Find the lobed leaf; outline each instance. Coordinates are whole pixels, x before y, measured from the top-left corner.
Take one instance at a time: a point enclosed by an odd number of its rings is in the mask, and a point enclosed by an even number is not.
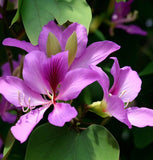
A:
[[[82,132],[78,133],[73,130],[72,130],[67,127],[61,127],[63,128],[52,126],[49,124],[44,124],[39,127],[34,131],[30,137],[27,149],[26,154],[25,160],[35,160],[33,159],[41,160],[43,159],[48,160],[52,159],[53,160],[86,160],[84,159],[93,160],[118,160],[119,158],[119,148],[118,144],[114,138],[110,133],[108,130],[101,126],[97,125],[92,125]]]

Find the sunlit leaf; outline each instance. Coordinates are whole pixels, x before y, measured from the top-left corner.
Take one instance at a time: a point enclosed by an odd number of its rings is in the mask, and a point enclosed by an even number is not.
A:
[[[24,0],[22,5],[21,12],[23,23],[27,34],[31,42],[35,45],[37,44],[39,34],[43,26],[48,23],[48,21],[56,19],[59,24],[61,25],[65,23],[67,21],[73,22],[77,22],[84,25],[87,29],[88,31],[91,18],[91,10],[89,6],[85,0],[45,0],[45,4],[43,0]]]
[[[66,127],[61,127],[63,128],[52,126],[49,124],[44,124],[35,130],[30,137],[27,149],[25,160],[35,160],[33,159],[41,160],[43,159],[48,160],[52,159],[53,160],[86,160],[84,159],[91,160],[119,160],[119,148],[118,144],[114,138],[110,133],[108,130],[101,126],[96,125],[92,125],[88,128],[80,133],[78,133],[75,131]]]

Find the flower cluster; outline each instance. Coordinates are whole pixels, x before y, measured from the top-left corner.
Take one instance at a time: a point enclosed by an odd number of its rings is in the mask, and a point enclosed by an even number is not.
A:
[[[96,66],[112,53],[120,48],[120,46],[113,42],[109,41],[96,42],[88,46],[87,45],[87,33],[85,27],[77,23],[73,23],[63,30],[61,27],[57,26],[55,22],[51,21],[46,25],[44,26],[39,36],[38,45],[34,47],[30,42],[20,41],[12,38],[8,38],[3,41],[3,45],[18,47],[28,52],[24,59],[24,62],[22,75],[23,79],[7,74],[0,78],[0,93],[12,104],[16,107],[22,109],[25,114],[22,115],[17,122],[11,129],[12,134],[22,143],[26,141],[33,128],[40,122],[46,110],[53,106],[53,110],[48,115],[48,122],[56,126],[63,126],[64,124],[77,116],[77,109],[68,102],[78,97],[78,96],[85,87],[96,81],[98,81],[103,89],[104,93],[103,101],[99,102],[95,102],[89,106],[89,109],[102,117],[113,116],[122,122],[126,124],[131,128],[131,125],[142,127],[149,125],[153,126],[152,118],[153,112],[152,110],[144,108],[132,107],[128,108],[128,103],[134,100],[141,88],[141,81],[136,72],[129,67],[120,68],[117,59],[113,57],[114,63],[111,72],[114,78],[114,84],[109,91],[109,80],[106,74],[102,70],[102,69]],[[145,117],[145,121],[141,122],[139,118],[141,116]]]
[[[112,21],[111,19],[112,24],[110,28],[110,34],[113,35],[114,33],[114,28],[117,28],[125,30],[128,34],[136,34],[144,36],[148,35],[147,34],[147,32],[141,29],[139,26],[131,24],[129,25],[124,25],[127,23],[134,22],[137,17],[137,11],[135,11],[132,13],[130,12],[131,8],[131,4],[133,1],[134,0],[130,0],[126,2],[124,2],[122,1],[117,3],[116,1],[115,4],[114,12],[112,16]]]
[[[59,27],[52,21],[45,25],[40,34],[37,46],[33,46],[31,43],[10,38],[5,39],[3,42],[4,45],[14,46],[19,47],[27,51],[28,53],[25,57],[24,61],[23,72],[23,80],[13,76],[5,76],[0,79],[0,93],[12,104],[19,108],[22,108],[23,112],[26,112],[11,129],[12,132],[15,137],[23,143],[27,138],[33,129],[43,117],[44,112],[51,106],[54,106],[53,110],[48,116],[48,121],[52,124],[58,126],[63,126],[64,124],[77,116],[77,112],[75,108],[66,102],[76,98],[82,90],[88,85],[99,79],[99,75],[95,71],[91,69],[91,65],[95,66],[106,58],[110,54],[121,47],[110,41],[97,42],[87,47],[87,33],[85,27],[79,24],[75,23],[72,24],[67,28],[64,31]],[[35,106],[42,106],[38,108]]]

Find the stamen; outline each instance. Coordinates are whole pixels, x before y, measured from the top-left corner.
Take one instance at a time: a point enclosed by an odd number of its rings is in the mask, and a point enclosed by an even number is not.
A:
[[[127,109],[130,102],[129,98],[125,106],[125,109]]]
[[[121,98],[126,92],[126,90],[122,91],[119,97]]]
[[[29,105],[27,108],[23,106],[22,107],[22,111],[24,112],[28,112],[29,108],[30,110]],[[25,110],[25,108],[26,108],[26,109]]]
[[[24,112],[28,112],[29,108],[31,110],[35,108],[35,106],[31,106],[30,103],[31,103],[31,99],[29,96],[28,100],[28,104],[27,105],[26,99],[24,94],[21,95],[20,91],[18,91],[18,100],[20,105],[21,105],[23,113]],[[22,104],[22,101],[23,99],[25,105]],[[26,104],[27,107],[25,107]],[[22,100],[20,99],[22,98]]]
[[[47,91],[47,95],[52,101],[53,99],[53,98],[51,94],[50,94],[48,90]]]

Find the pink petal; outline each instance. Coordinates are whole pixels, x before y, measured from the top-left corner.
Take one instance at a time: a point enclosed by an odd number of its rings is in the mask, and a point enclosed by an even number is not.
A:
[[[0,93],[12,104],[18,107],[21,106],[26,106],[24,107],[31,106],[35,106],[40,105],[46,102],[41,96],[41,95],[36,93],[29,88],[22,80],[16,77],[11,76],[8,76],[0,78]]]
[[[109,96],[106,101],[107,105],[107,111],[114,117],[120,121],[125,124],[130,128],[131,128],[131,125],[128,119],[126,110],[124,108],[124,104],[121,99],[116,96]]]
[[[33,51],[26,55],[24,61],[23,73],[23,77],[25,82],[32,90],[38,92],[36,93],[46,94],[48,89],[49,90],[50,90],[50,86],[49,82],[45,79],[45,74],[43,69],[43,65],[47,60],[47,58],[44,52],[37,51]]]
[[[141,80],[138,75],[136,71],[132,70],[131,68],[127,66],[122,68],[119,68],[119,66],[117,58],[114,57],[110,58],[114,60],[114,63],[111,70],[111,74],[113,75],[114,79],[114,83],[111,89],[110,88],[110,93],[113,95],[117,95],[125,102],[133,101],[137,96],[141,89]]]
[[[101,86],[103,90],[104,94],[104,98],[108,96],[109,92],[108,94],[109,86],[109,79],[107,75],[100,67],[94,66],[90,66],[90,68],[91,68],[98,73],[100,77],[99,78],[98,82]]]
[[[153,124],[153,110],[148,108],[142,107],[141,108],[135,107],[131,107],[127,109],[127,112],[128,118],[131,124],[137,127],[142,127],[151,126],[152,128]]]
[[[109,41],[103,41],[101,42],[96,42],[92,44],[86,49],[85,53],[84,53],[72,63],[71,68],[72,69],[79,67],[88,67],[90,65],[96,65],[100,63],[101,62],[113,52],[121,48],[120,47],[120,46],[113,42]]]
[[[9,113],[10,112],[5,112],[1,117],[4,122],[13,123],[14,123],[17,117],[17,115]]]
[[[39,36],[38,42],[40,50],[46,53],[46,48],[47,40],[49,32],[53,33],[59,41],[60,42],[62,35],[62,30],[54,21],[50,21],[48,24],[43,27],[41,32]]]
[[[61,85],[59,89],[59,96],[58,94],[57,99],[66,101],[69,100],[76,98],[84,88],[95,81],[99,79],[99,75],[94,71],[90,69],[80,68],[78,69],[76,69],[68,72],[65,78],[61,83]]]
[[[73,23],[70,25],[63,31],[61,44],[62,50],[65,50],[66,43],[68,39],[75,30],[77,37],[77,52],[76,57],[79,57],[82,53],[83,55],[86,48],[87,42],[88,41],[86,28],[82,25],[77,23]]]
[[[147,32],[143,30],[138,26],[134,25],[117,25],[116,28],[119,28],[125,30],[127,33],[132,34],[136,34],[144,36],[148,35],[147,34]]]
[[[2,71],[2,76],[10,76],[11,75],[10,64],[8,62],[6,63],[1,67]],[[16,69],[14,68],[18,67],[19,63],[20,62],[13,61],[13,68]]]
[[[39,50],[38,46],[33,46],[30,42],[22,41],[12,38],[8,38],[4,39],[4,41],[2,43],[3,45],[17,47],[22,49],[28,52],[30,52],[34,50]]]
[[[43,117],[44,112],[46,111],[48,107],[44,107],[40,108],[33,110],[26,114],[20,117],[20,118],[16,124],[15,126],[11,127],[11,131],[15,138],[21,142],[21,143],[25,142],[35,126],[36,126]]]
[[[54,105],[54,107],[53,111],[49,114],[48,119],[48,121],[52,124],[56,126],[60,126],[60,127],[64,126],[65,123],[70,121],[71,119],[76,117],[77,116],[77,112],[75,108],[73,107],[71,107],[71,105],[67,103],[56,103],[56,105]]]
[[[52,91],[55,91],[56,90],[58,85],[64,78],[68,70],[68,51],[63,52],[59,53],[54,56],[51,56],[53,57],[47,59],[45,63],[43,65],[44,75],[45,79],[49,82],[50,86],[52,89]]]
[[[123,1],[119,2],[115,2],[115,7],[114,12],[112,17],[115,15],[117,15],[118,20],[119,19],[123,18],[129,13],[131,8],[131,4],[133,1],[134,0],[130,0],[126,2],[121,2]],[[117,19],[113,19],[111,20],[115,20]]]

